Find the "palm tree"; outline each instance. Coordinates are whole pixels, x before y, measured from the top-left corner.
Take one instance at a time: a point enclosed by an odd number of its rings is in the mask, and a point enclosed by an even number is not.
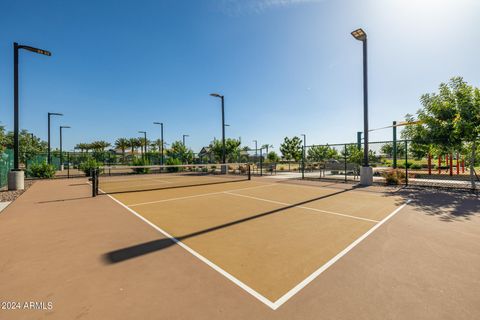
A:
[[[115,148],[123,150],[122,151],[122,160],[124,163],[125,159],[125,151],[130,145],[129,139],[125,138],[118,138],[115,142]]]
[[[129,141],[129,147],[130,145],[132,155],[134,154],[137,148],[142,146],[142,141],[138,138],[130,138]]]

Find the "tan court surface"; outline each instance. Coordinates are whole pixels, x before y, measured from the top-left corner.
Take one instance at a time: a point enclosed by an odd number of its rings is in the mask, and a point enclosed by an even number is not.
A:
[[[480,316],[480,218],[478,196],[440,191],[413,190],[353,189],[349,185],[301,184],[282,183],[266,179],[143,192],[121,193],[111,195],[137,214],[140,218],[106,195],[90,198],[85,179],[40,181],[0,214],[0,301],[53,301],[53,310],[0,310],[0,319],[298,319],[474,319]],[[379,223],[379,227],[306,284],[306,279]],[[275,310],[260,300],[258,295],[273,303],[282,300]],[[165,234],[176,237],[182,245],[174,244]],[[411,203],[397,211],[409,198]],[[385,220],[395,210],[396,214]]]
[[[248,182],[204,186],[200,190],[193,188],[197,193],[189,196],[177,191],[171,192],[171,197],[164,197],[165,190],[150,191],[148,196],[138,193],[116,194],[115,198],[133,209],[139,214],[242,282],[272,302],[276,301],[331,259],[397,208],[402,199],[391,195],[361,193],[353,191],[347,197],[343,190],[318,188],[267,182]],[[368,197],[369,201],[361,201],[361,197]]]

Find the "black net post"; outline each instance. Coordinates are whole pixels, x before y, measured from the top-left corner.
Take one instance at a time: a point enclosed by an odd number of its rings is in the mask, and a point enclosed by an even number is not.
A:
[[[95,168],[91,168],[90,171],[92,186],[92,197],[96,197],[97,193],[97,185],[96,187],[97,182],[96,175],[97,175],[96,170]]]
[[[247,164],[247,172],[248,180],[251,180],[251,165],[249,164]]]
[[[346,183],[347,181],[347,146],[345,143],[344,148],[344,179]]]

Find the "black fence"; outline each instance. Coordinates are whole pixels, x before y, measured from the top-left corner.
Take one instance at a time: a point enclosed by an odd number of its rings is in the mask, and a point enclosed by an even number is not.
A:
[[[368,161],[373,170],[373,184],[390,185],[406,185],[428,187],[442,187],[456,189],[478,189],[480,185],[479,175],[480,169],[480,152],[474,151],[468,143],[463,144],[460,148],[442,151],[433,144],[423,144],[405,140],[399,141],[385,141],[369,143],[369,150]],[[360,182],[360,169],[363,164],[363,146],[356,143],[341,144],[311,145],[302,150],[302,157],[293,161],[273,162],[263,159],[257,162],[252,173],[260,175],[282,175],[296,179],[327,180],[346,182]]]

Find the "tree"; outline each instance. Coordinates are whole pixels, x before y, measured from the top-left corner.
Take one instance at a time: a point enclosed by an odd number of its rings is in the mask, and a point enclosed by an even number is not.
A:
[[[239,160],[240,154],[240,148],[241,142],[237,139],[226,138],[225,141],[225,146],[226,162],[235,162]],[[222,158],[222,154],[223,146],[221,140],[214,139],[210,144],[209,147],[211,151],[214,155],[216,161],[221,163]]]
[[[125,138],[118,138],[115,142],[115,148],[120,149],[121,149],[122,153],[122,161],[125,161],[125,151],[129,146],[129,139]]]
[[[470,150],[471,155],[470,166],[470,177],[473,189],[475,188],[474,177],[474,167],[476,148],[480,133],[480,90],[469,85],[460,77],[454,77],[447,83],[440,84],[438,93],[423,94],[421,99],[422,108],[418,110],[417,114],[419,123],[408,130],[405,135],[412,139],[412,143],[425,144],[431,148],[432,146],[440,153],[448,153],[452,155],[454,151],[460,151],[467,145]]]
[[[129,141],[129,145],[131,149],[131,153],[133,156],[137,148],[141,146],[141,143],[138,138],[130,138]]]
[[[279,157],[276,152],[272,151],[270,151],[267,155],[267,160],[270,162],[277,162],[279,159]]]
[[[324,161],[328,159],[336,158],[338,154],[336,150],[336,149],[329,147],[331,146],[325,145],[327,146],[313,146],[309,148],[308,147],[307,155],[307,159],[310,161],[316,162],[320,162]]]
[[[26,161],[31,159],[37,154],[46,152],[47,147],[47,143],[34,136],[26,130],[21,130],[19,133],[19,159],[21,163],[26,163]],[[14,145],[13,140],[13,131],[9,132],[5,135],[0,128],[0,137],[3,146],[9,149],[13,149]]]
[[[293,160],[298,161],[301,159],[302,155],[302,140],[298,137],[296,136],[292,138],[291,139],[287,137],[284,138],[284,142],[280,145],[280,152],[282,153],[282,157],[287,160]]]
[[[346,156],[346,161],[349,163],[361,164],[363,159],[363,150],[359,149],[357,145],[355,144],[346,145],[346,148],[342,149],[341,154],[344,159]],[[375,157],[375,155],[370,149],[369,154],[369,158],[371,159]]]
[[[393,143],[389,143],[386,143],[381,146],[380,151],[383,155],[385,155],[389,158],[393,158],[393,149],[394,151]],[[398,158],[403,158],[405,153],[404,152],[405,148],[403,144],[403,142],[397,142],[397,147],[396,145],[397,153],[396,151],[397,157]]]
[[[192,161],[194,156],[193,151],[185,146],[182,141],[176,141],[171,144],[170,148],[166,152],[168,157],[178,159],[182,161],[182,163],[187,163]]]

